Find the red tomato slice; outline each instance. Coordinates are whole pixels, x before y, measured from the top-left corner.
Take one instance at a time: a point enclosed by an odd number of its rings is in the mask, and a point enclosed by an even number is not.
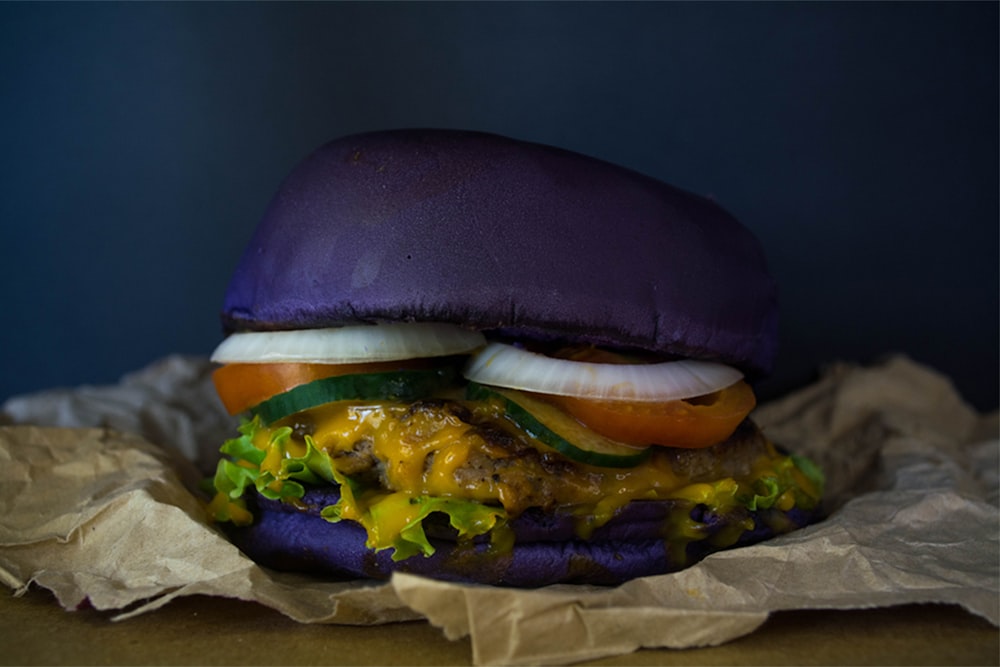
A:
[[[673,447],[694,448],[706,447],[725,441],[756,405],[754,393],[749,385],[741,381],[725,389],[707,396],[690,399],[664,402],[635,402],[591,400],[572,397],[548,396],[547,400],[558,405],[594,431],[625,444],[640,445],[656,444]]]
[[[281,363],[240,363],[224,365],[213,372],[212,378],[217,392],[226,410],[233,415],[241,413],[276,395],[287,391],[297,386],[327,377],[342,375],[379,372],[427,367],[431,363],[424,359],[417,359],[374,363],[342,364]]]

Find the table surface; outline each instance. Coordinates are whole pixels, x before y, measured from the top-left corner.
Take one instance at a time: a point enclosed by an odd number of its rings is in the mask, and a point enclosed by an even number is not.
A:
[[[49,592],[35,587],[19,598],[0,586],[0,665],[117,665],[215,665],[219,664],[268,665],[330,664],[335,665],[471,665],[472,655],[470,640],[448,641],[438,629],[423,621],[363,627],[299,624],[259,604],[199,596],[177,599],[159,610],[121,622],[110,621],[113,614],[89,609],[66,613]],[[912,605],[900,607],[853,611],[814,610],[776,613],[756,632],[721,646],[686,650],[648,649],[585,663],[592,665],[802,665],[811,664],[1000,665],[1000,630],[980,618],[951,605]]]

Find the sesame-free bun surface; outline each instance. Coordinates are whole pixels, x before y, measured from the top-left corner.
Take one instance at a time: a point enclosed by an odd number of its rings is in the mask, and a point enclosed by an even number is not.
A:
[[[225,298],[222,317],[227,331],[311,328],[380,321],[441,321],[531,339],[557,339],[727,362],[757,376],[772,366],[776,343],[776,296],[759,244],[752,234],[715,203],[627,169],[568,151],[484,133],[441,130],[398,130],[345,137],[324,145],[295,167],[276,193],[236,269]]]

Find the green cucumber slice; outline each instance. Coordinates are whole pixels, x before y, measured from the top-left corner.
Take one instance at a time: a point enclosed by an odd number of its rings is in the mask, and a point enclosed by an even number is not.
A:
[[[624,444],[597,434],[557,407],[521,392],[484,386],[470,381],[466,391],[466,398],[470,400],[500,400],[508,418],[534,438],[572,460],[589,465],[620,468],[634,467],[646,459],[652,450]]]
[[[454,368],[447,367],[433,369],[405,370],[335,376],[313,381],[267,399],[251,409],[251,413],[259,416],[266,425],[295,413],[331,402],[345,400],[390,400],[411,401],[426,397],[454,382],[458,376]]]

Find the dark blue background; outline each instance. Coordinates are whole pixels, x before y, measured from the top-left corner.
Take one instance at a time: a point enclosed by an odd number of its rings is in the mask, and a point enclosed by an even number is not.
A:
[[[783,292],[782,352],[773,379],[762,388],[766,397],[809,380],[820,365],[837,359],[867,361],[900,350],[949,374],[968,398],[983,409],[998,402],[998,5],[994,3],[639,3],[253,4],[151,3],[94,4],[4,3],[0,5],[0,189],[0,287],[0,398],[52,386],[107,383],[171,352],[208,354],[220,338],[217,313],[229,273],[279,181],[297,160],[329,138],[359,131],[405,126],[440,126],[486,130],[558,145],[615,161],[719,200],[759,235]]]

